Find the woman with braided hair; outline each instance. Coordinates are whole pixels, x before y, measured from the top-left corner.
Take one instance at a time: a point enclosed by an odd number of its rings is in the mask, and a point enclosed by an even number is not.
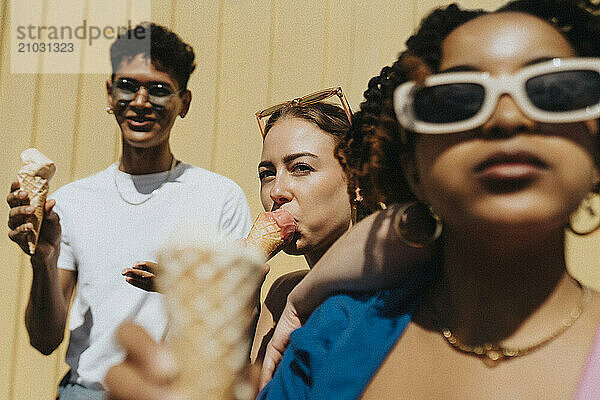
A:
[[[495,12],[465,11],[454,5],[435,11],[426,18],[397,61],[370,82],[352,130],[353,139],[342,152],[370,203],[411,202],[397,213],[394,222],[399,237],[406,242],[415,242],[409,217],[414,209],[429,216],[431,238],[441,235],[440,257],[425,270],[417,270],[401,287],[372,294],[333,296],[317,309],[302,328],[294,332],[275,376],[258,397],[262,399],[348,399],[395,398],[418,399],[583,399],[600,398],[600,297],[567,274],[564,247],[565,227],[581,235],[598,229],[594,225],[582,229],[570,217],[579,210],[593,220],[598,213],[588,204],[600,187],[600,22],[598,7],[588,1],[513,1]]]

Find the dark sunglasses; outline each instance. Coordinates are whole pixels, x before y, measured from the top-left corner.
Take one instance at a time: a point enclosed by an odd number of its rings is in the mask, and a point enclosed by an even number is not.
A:
[[[111,93],[116,101],[122,103],[127,103],[133,101],[138,94],[141,88],[144,88],[147,100],[154,106],[165,107],[169,102],[173,96],[178,94],[182,91],[174,91],[167,83],[155,82],[148,85],[143,85],[138,81],[128,78],[121,78],[114,81],[111,87]]]

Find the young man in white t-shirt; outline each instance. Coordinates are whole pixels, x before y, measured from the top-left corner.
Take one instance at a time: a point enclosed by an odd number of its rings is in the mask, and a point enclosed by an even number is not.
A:
[[[25,319],[31,344],[43,354],[51,354],[62,343],[71,296],[77,286],[69,323],[71,333],[66,359],[71,369],[59,387],[60,400],[77,398],[102,399],[104,390],[102,381],[108,368],[123,358],[114,340],[114,331],[124,320],[131,319],[143,326],[158,340],[166,335],[166,317],[160,294],[139,289],[126,282],[121,272],[128,267],[150,265],[155,259],[155,252],[175,227],[184,224],[197,224],[216,229],[233,238],[244,237],[251,223],[247,201],[241,189],[231,180],[211,172],[176,160],[170,151],[169,140],[170,132],[177,116],[186,117],[192,94],[185,86],[195,66],[193,49],[173,33],[155,24],[143,24],[120,36],[111,47],[112,77],[107,81],[108,111],[114,114],[122,134],[122,157],[104,171],[59,188],[46,203],[45,217],[35,254],[31,258],[33,282]],[[8,199],[11,210],[9,216],[9,237],[27,251],[26,234],[32,227],[30,223],[23,224],[24,216],[32,213],[27,196],[14,182]],[[143,287],[143,278],[128,278],[133,283]]]

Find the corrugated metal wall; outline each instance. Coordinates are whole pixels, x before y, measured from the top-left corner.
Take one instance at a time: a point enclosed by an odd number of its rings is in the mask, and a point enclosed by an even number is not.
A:
[[[429,0],[310,0],[298,1],[276,0],[157,0],[151,2],[152,20],[171,28],[195,48],[198,66],[189,83],[193,96],[192,106],[187,118],[176,123],[172,136],[173,153],[180,159],[233,178],[246,192],[254,214],[260,210],[256,166],[260,157],[261,141],[253,114],[257,109],[329,86],[342,85],[354,110],[358,107],[368,79],[394,60],[405,40],[421,18],[432,8],[445,2]],[[112,116],[106,114],[105,74],[11,74],[10,63],[11,45],[9,0],[2,0],[0,7],[0,113],[3,129],[0,135],[0,189],[7,193],[19,165],[18,155],[25,148],[34,145],[56,162],[58,168],[51,190],[101,170],[117,159],[120,148],[119,132]],[[0,400],[53,399],[57,382],[65,371],[64,346],[50,357],[44,357],[30,347],[24,325],[24,312],[31,281],[31,273],[27,258],[5,236],[0,242],[2,270],[0,327]],[[575,264],[589,266],[600,258],[597,236],[591,239],[575,241],[571,253]],[[281,272],[305,267],[303,259],[280,255],[273,262],[269,282]],[[493,8],[503,2],[496,0],[461,2],[466,7]],[[100,12],[93,9],[96,2],[84,0],[86,13]],[[593,279],[596,271],[584,267],[580,274]],[[55,0],[40,2],[48,12]],[[0,216],[6,216],[9,208],[2,202]]]

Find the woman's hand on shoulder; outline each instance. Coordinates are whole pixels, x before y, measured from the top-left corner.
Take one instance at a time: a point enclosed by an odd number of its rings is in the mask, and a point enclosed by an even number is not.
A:
[[[435,245],[422,248],[410,247],[400,239],[393,224],[396,214],[403,211],[403,204],[395,204],[364,219],[339,238],[328,250],[301,282],[297,284],[287,297],[286,305],[271,339],[266,348],[260,382],[262,388],[272,377],[289,341],[289,335],[303,324],[317,307],[333,294],[341,292],[366,292],[399,286],[415,271],[427,264],[435,257],[437,250]]]

